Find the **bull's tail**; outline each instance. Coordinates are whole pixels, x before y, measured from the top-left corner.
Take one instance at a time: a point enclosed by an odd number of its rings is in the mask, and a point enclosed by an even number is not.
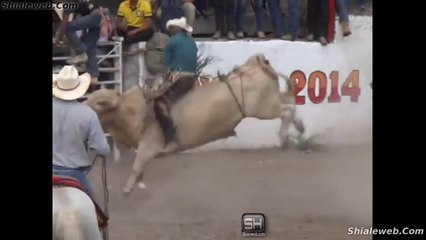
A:
[[[294,92],[295,88],[295,85],[293,81],[291,81],[291,80],[287,75],[280,73],[278,73],[278,76],[282,78],[286,81],[287,89],[288,92]]]

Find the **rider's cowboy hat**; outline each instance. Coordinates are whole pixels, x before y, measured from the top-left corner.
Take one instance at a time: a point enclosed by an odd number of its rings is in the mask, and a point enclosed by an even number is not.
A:
[[[79,98],[83,96],[87,91],[89,87],[91,82],[91,78],[90,74],[86,73],[79,76],[77,69],[73,66],[64,66],[58,74],[53,74],[53,90],[52,95],[60,99],[67,100],[74,100]]]
[[[166,29],[168,30],[170,26],[175,26],[185,30],[186,31],[192,34],[193,28],[187,24],[187,19],[184,17],[182,17],[178,19],[173,19],[169,20],[166,24]]]

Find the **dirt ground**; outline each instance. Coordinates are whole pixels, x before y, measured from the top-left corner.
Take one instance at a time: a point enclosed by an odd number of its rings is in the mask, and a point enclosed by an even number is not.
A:
[[[229,150],[182,153],[151,161],[145,170],[144,181],[146,189],[137,188],[129,197],[122,197],[121,191],[131,169],[132,159],[126,159],[116,163],[111,160],[108,166],[108,180],[111,188],[109,204],[110,218],[110,240],[156,240],[188,239],[192,240],[233,239],[313,239],[317,240],[350,239],[371,239],[371,236],[347,236],[347,227],[370,227],[372,223],[372,147],[370,142],[362,146],[356,146],[333,148],[326,151],[308,154],[295,150],[283,151],[275,148],[260,150]],[[259,212],[265,214],[267,227],[266,238],[244,238],[241,233],[241,215],[247,212]],[[101,198],[101,192],[100,164],[95,164],[90,177]]]

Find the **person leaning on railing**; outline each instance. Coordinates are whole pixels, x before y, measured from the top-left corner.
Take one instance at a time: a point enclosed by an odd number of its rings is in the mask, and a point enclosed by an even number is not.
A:
[[[351,35],[351,31],[349,25],[349,18],[347,8],[347,1],[345,0],[337,0],[336,3],[337,9],[337,13],[339,17],[339,23],[341,24],[342,28],[342,33],[344,37]]]
[[[124,37],[123,44],[130,44],[143,41],[146,41],[150,39],[154,33],[153,25],[152,20],[152,10],[150,2],[146,0],[124,0],[119,6],[117,16],[115,20],[118,35]]]
[[[228,40],[235,40],[235,2],[228,0],[214,0],[215,18],[215,27],[216,29],[214,34],[212,37],[213,39],[217,39],[221,38],[225,33]]]
[[[329,18],[329,0],[308,0],[308,14],[307,19],[309,35],[305,38],[309,41],[317,40],[324,46],[328,44],[326,39],[326,35]]]

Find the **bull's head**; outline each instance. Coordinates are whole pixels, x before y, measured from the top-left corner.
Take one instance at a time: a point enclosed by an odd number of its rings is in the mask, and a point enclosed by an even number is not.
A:
[[[101,89],[91,93],[86,102],[87,105],[89,106],[99,115],[112,110],[116,108],[118,105],[120,99],[120,95],[117,91],[113,90],[103,89]]]

